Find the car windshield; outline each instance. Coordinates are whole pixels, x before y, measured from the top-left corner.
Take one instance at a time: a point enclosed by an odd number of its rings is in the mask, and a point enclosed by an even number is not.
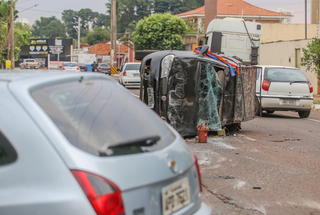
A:
[[[27,60],[24,62],[35,62],[35,60]]]
[[[100,64],[101,67],[109,67],[109,65],[107,64]]]
[[[75,63],[64,63],[64,66],[67,67],[76,67],[79,65]]]
[[[48,115],[68,140],[73,145],[91,154],[98,156],[108,156],[141,153],[159,150],[164,148],[173,142],[174,136],[164,123],[145,105],[114,83],[110,81],[102,79],[97,79],[93,80],[84,80],[57,84],[32,91],[32,96]],[[148,145],[148,140],[153,143]]]
[[[139,70],[140,68],[140,64],[127,64],[125,68],[125,70]]]
[[[272,81],[279,82],[306,82],[310,81],[308,79],[301,70],[293,68],[266,68],[265,73],[265,79]]]

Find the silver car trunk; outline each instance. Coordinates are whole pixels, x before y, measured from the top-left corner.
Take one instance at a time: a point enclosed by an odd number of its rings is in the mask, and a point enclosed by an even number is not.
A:
[[[268,93],[268,95],[286,96],[295,97],[310,96],[309,87],[308,88],[308,83],[299,83],[281,82],[271,82]]]
[[[121,191],[126,214],[138,214],[137,211],[144,211],[144,214],[171,214],[170,207],[166,213],[163,205],[169,201],[165,195],[170,194],[171,184],[176,189],[183,189],[185,194],[190,197],[190,202],[185,202],[186,198],[181,197],[179,214],[191,214],[197,210],[201,204],[200,186],[195,161],[187,145],[177,132],[163,122],[151,111],[122,88],[115,81],[105,78],[105,76],[85,73],[77,77],[73,76],[68,78],[68,74],[54,75],[55,81],[47,83],[45,79],[36,78],[10,83],[10,89],[23,106],[28,110],[30,114],[50,141],[70,170],[86,171],[100,176],[114,183]],[[104,147],[98,147],[99,139],[111,136],[117,140],[122,140],[124,135],[142,136],[146,133],[154,132],[160,134],[164,131],[166,135],[160,135],[160,139],[153,147],[147,147],[143,153],[132,153],[125,155],[107,156],[103,150],[109,151]],[[65,113],[60,120],[58,115],[51,116],[55,105]],[[76,92],[80,94],[74,95],[75,101],[71,100],[69,96]],[[83,98],[95,99],[97,103],[89,102]],[[96,91],[90,92],[82,89],[92,89],[96,86]],[[102,150],[103,154],[95,155],[97,149]],[[74,128],[76,128],[76,139],[72,137]],[[137,119],[143,115],[145,116],[139,120],[143,123],[137,124]],[[67,121],[71,127],[64,127]],[[78,138],[86,141],[75,142]],[[85,124],[81,123],[86,120],[90,120]],[[45,96],[48,91],[50,96]],[[50,87],[54,87],[53,92]],[[66,83],[67,78],[70,82]],[[64,81],[59,83],[60,79]],[[97,77],[99,81],[95,81]],[[33,83],[37,83],[36,87]],[[94,136],[91,132],[95,132]]]

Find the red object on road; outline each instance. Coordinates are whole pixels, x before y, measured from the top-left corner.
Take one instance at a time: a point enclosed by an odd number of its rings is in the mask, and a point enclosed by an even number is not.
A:
[[[209,128],[208,129],[207,124],[206,122],[202,122],[198,127],[197,129],[198,131],[197,136],[198,134],[198,138],[195,139],[198,140],[199,143],[207,143],[207,140]]]

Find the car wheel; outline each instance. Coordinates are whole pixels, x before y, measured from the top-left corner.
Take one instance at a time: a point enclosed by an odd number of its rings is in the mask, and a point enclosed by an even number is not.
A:
[[[260,101],[259,103],[257,96],[255,99],[255,114],[256,116],[260,116],[260,112],[261,108]]]
[[[266,112],[270,114],[274,113],[276,111],[271,111],[267,110]]]
[[[310,114],[311,110],[307,111],[298,111],[298,113],[301,119],[302,118],[308,118]]]

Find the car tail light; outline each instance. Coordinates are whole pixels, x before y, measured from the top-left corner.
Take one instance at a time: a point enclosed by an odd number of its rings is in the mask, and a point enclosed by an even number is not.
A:
[[[123,74],[121,75],[126,76],[127,75],[125,70],[124,72],[123,70]]]
[[[65,70],[65,66],[63,64],[62,66],[62,70]]]
[[[77,71],[81,70],[80,69],[79,65],[77,65]]]
[[[310,94],[311,93],[313,93],[313,87],[310,81],[308,84]]]
[[[78,182],[90,202],[98,215],[121,215],[125,214],[124,209],[123,201],[122,200],[121,193],[118,187],[113,183],[108,180],[97,175],[82,171],[74,170],[70,170]]]
[[[26,66],[28,66],[28,63],[26,63]]]
[[[37,64],[39,67],[39,62]]]
[[[262,87],[263,90],[268,91],[270,86],[271,82],[267,80],[263,80]]]
[[[193,151],[192,152],[193,156],[195,160],[195,163],[197,170],[199,182],[200,192],[202,192],[202,181],[201,177],[200,168],[199,166],[197,157]]]
[[[101,70],[101,67],[98,67],[99,70]]]

